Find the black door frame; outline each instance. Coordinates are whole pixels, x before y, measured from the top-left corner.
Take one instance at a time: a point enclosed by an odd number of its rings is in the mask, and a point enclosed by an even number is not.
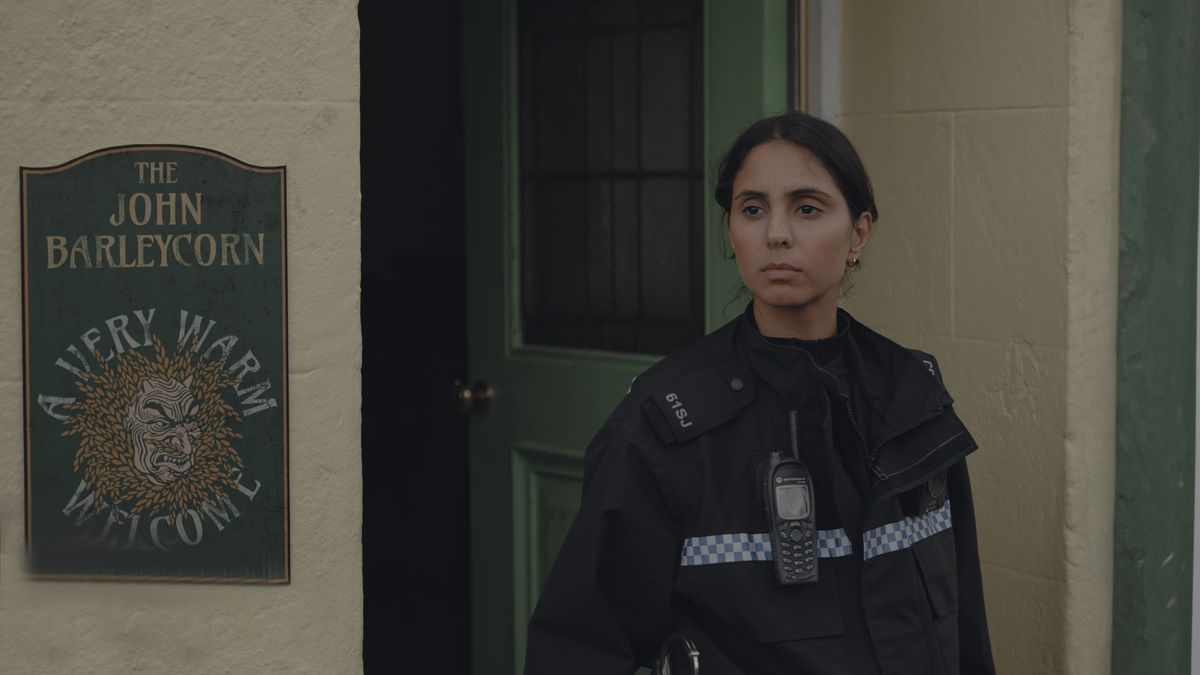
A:
[[[360,0],[361,75],[362,285],[363,388],[362,392],[364,660],[365,672],[469,672],[469,622],[466,422],[452,410],[451,384],[466,373],[465,254],[462,177],[463,151],[460,85],[460,9],[457,3],[390,3],[379,0]]]

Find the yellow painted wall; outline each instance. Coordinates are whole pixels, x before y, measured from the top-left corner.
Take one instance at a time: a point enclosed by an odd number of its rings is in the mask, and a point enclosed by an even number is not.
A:
[[[1115,385],[1117,131],[1120,45],[1119,0],[1019,0],[1007,3],[914,0],[907,2],[842,2],[842,124],[863,155],[876,187],[882,217],[847,306],[861,318],[902,342],[937,354],[958,408],[982,449],[969,460],[975,492],[989,621],[998,670],[1010,673],[1107,672],[1111,615],[1113,413]]]
[[[355,2],[231,0],[200,2],[9,0],[0,11],[0,255],[0,314],[10,318],[0,330],[0,670],[4,672],[349,673],[361,671],[361,504],[360,429],[358,27]],[[18,166],[52,166],[101,147],[138,143],[177,143],[211,147],[257,165],[288,165],[292,583],[287,586],[63,582],[30,582],[24,575]]]

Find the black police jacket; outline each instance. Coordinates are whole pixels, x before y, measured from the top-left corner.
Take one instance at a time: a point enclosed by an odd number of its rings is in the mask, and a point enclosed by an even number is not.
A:
[[[625,674],[651,662],[665,638],[678,630],[698,644],[703,675],[779,673],[815,675],[856,673],[921,674],[994,673],[983,602],[972,499],[964,457],[977,446],[956,414],[932,356],[900,347],[838,310],[843,360],[854,391],[840,394],[806,351],[770,343],[760,335],[749,312],[641,375],[587,448],[581,507],[549,574],[528,629],[525,674]],[[760,468],[773,451],[789,451],[795,434],[800,457],[812,471],[818,552],[816,583],[784,586],[777,579]],[[794,432],[788,418],[794,409],[802,420]]]

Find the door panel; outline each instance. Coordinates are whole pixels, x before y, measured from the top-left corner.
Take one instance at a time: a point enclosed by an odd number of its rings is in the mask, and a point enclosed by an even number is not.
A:
[[[524,624],[536,603],[537,596],[578,508],[581,494],[582,470],[577,451],[517,444],[514,451],[513,478],[514,550],[515,568],[526,572],[514,582],[515,602],[514,624],[518,633],[523,632]]]
[[[516,0],[465,0],[463,84],[466,161],[469,378],[487,381],[496,391],[489,410],[471,418],[469,467],[471,528],[472,670],[476,675],[519,672],[523,666],[525,626],[548,568],[578,505],[584,447],[627,389],[632,378],[660,358],[656,355],[525,344],[522,334],[521,257],[532,255],[521,237],[521,174]],[[703,88],[699,110],[689,111],[703,121],[703,165],[710,174],[721,153],[743,127],[764,115],[787,109],[787,2],[720,0],[703,6]],[[719,208],[706,199],[698,206],[703,212],[701,297],[705,329],[710,331],[741,311],[735,266],[727,259]],[[705,175],[703,192],[707,195],[712,177]],[[663,6],[644,0],[648,8]],[[627,7],[637,2],[611,3]]]

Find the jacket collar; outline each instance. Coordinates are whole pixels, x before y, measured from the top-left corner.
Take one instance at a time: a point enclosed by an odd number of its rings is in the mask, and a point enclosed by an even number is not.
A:
[[[954,402],[949,394],[927,367],[910,351],[855,320],[851,314],[839,307],[836,339],[843,341],[842,348],[846,366],[866,406],[860,405],[861,425],[872,454],[887,441],[935,416]],[[798,368],[800,364],[815,365],[808,351],[800,347],[770,342],[761,335],[753,319],[751,307],[739,317],[735,337],[748,352],[752,368],[785,398],[790,394],[798,394],[796,387],[807,387],[805,373],[814,373],[828,384],[833,376],[822,369]]]
[[[813,384],[821,383],[831,392],[836,386],[836,377],[820,365],[843,350],[847,335],[848,323],[839,317],[837,333],[832,337],[820,340],[804,340],[784,338],[769,338],[762,335],[755,320],[751,301],[742,316],[742,325],[739,332],[749,358],[749,365],[764,382],[778,393],[782,400],[790,404],[798,403],[814,391]]]

